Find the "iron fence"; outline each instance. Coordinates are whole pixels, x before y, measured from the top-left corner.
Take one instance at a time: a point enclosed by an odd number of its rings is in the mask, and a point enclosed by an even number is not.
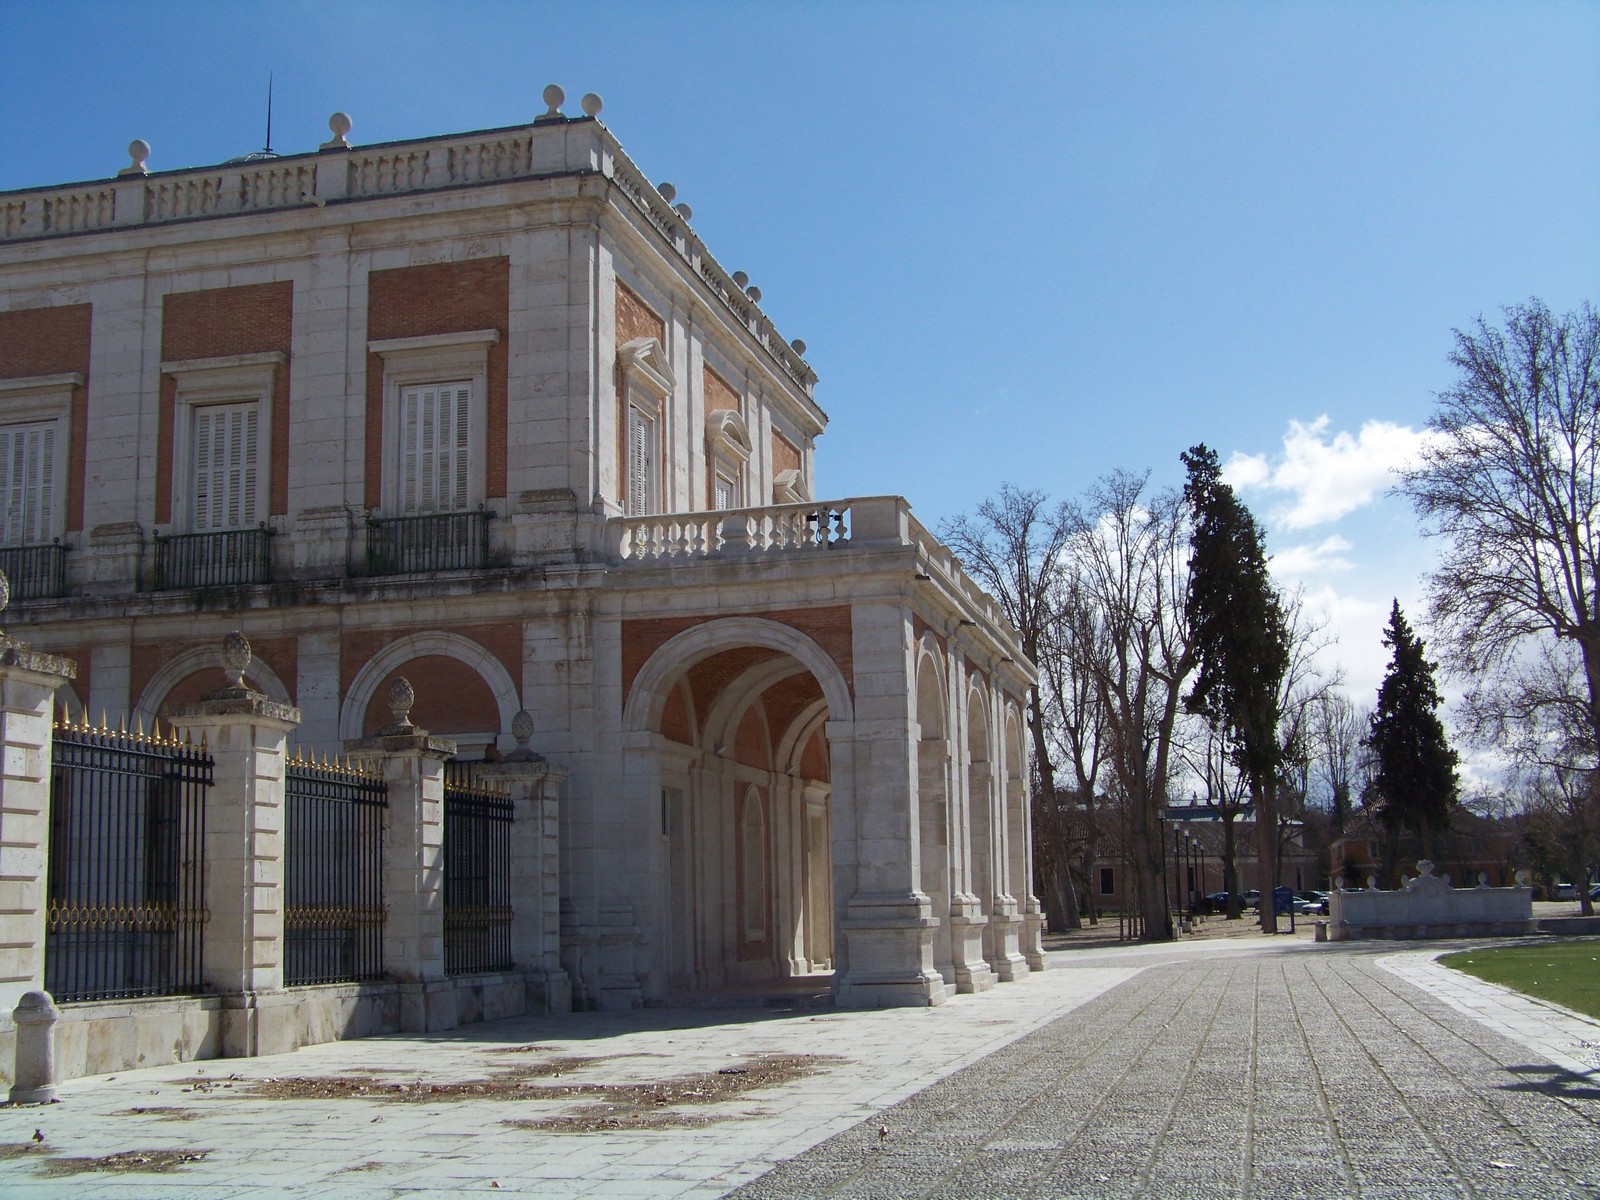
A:
[[[511,931],[513,912],[511,893],[511,842],[513,803],[509,796],[473,778],[469,764],[448,764],[444,797],[444,951],[446,975],[509,970],[512,966]]]
[[[375,576],[449,570],[481,569],[488,564],[488,521],[494,514],[482,509],[467,511],[388,518],[370,518],[368,522],[367,555],[368,573]]]
[[[285,770],[284,855],[284,982],[291,986],[367,980],[382,977],[385,910],[383,884],[383,847],[387,786],[382,780],[350,768],[297,760]]]
[[[60,598],[66,595],[65,562],[69,547],[62,545],[58,539],[50,544],[31,545],[0,548],[0,567],[9,583],[11,600],[51,599]]]
[[[267,583],[271,577],[270,528],[259,528],[154,537],[155,590],[164,590]]]
[[[203,987],[202,945],[206,913],[203,891],[206,790],[212,782],[213,761],[202,749],[153,735],[60,726],[55,732],[51,790],[44,986],[60,1002],[199,993]]]

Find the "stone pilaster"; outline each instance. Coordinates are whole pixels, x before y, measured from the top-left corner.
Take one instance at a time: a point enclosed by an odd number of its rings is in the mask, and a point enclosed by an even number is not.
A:
[[[202,946],[206,988],[223,996],[223,1056],[249,1056],[292,1048],[295,1043],[286,1022],[267,1022],[272,1031],[264,1033],[262,1008],[283,1008],[283,818],[287,736],[300,724],[300,711],[241,685],[251,656],[247,640],[235,631],[224,642],[223,659],[232,684],[170,714],[172,726],[204,744],[214,763],[214,782],[206,801],[204,897],[208,914]]]
[[[452,987],[446,982],[444,964],[443,820],[444,798],[444,762],[457,751],[454,740],[433,736],[409,723],[408,716],[414,697],[410,684],[401,678],[391,687],[389,699],[397,720],[375,736],[345,742],[345,753],[376,766],[388,786],[384,858],[384,890],[387,912],[384,934],[385,973],[403,984],[400,1020],[405,1031],[434,1031],[456,1027],[457,1009]]]

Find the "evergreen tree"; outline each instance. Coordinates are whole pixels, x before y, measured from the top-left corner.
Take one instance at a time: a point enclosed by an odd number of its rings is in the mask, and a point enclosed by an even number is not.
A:
[[[1246,780],[1256,820],[1263,928],[1277,928],[1269,896],[1278,879],[1275,790],[1285,751],[1278,735],[1281,685],[1290,659],[1290,633],[1281,600],[1269,574],[1262,530],[1222,477],[1216,454],[1202,443],[1181,455],[1189,474],[1183,495],[1192,512],[1190,580],[1186,609],[1198,675],[1184,702],[1188,711],[1204,718],[1226,741],[1233,762]]]
[[[1384,641],[1393,651],[1364,743],[1373,753],[1374,767],[1371,788],[1382,801],[1379,817],[1388,836],[1383,865],[1385,880],[1392,878],[1401,831],[1415,832],[1428,854],[1435,840],[1448,828],[1450,810],[1456,801],[1459,784],[1456,772],[1457,755],[1450,747],[1438,712],[1440,698],[1434,678],[1434,666],[1425,658],[1424,645],[1409,626],[1395,600]]]

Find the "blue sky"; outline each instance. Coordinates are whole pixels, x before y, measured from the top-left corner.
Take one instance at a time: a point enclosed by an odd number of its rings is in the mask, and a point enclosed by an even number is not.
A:
[[[261,147],[267,71],[275,73],[274,149],[312,150],[335,108],[351,113],[356,144],[526,122],[547,82],[605,97],[603,118],[652,179],[672,181],[723,265],[747,271],[784,336],[805,338],[832,426],[818,448],[821,495],[904,493],[931,528],[1010,482],[1070,497],[1110,468],[1149,469],[1159,484],[1178,483],[1180,451],[1201,440],[1217,448],[1267,528],[1279,575],[1329,614],[1352,694],[1368,701],[1385,662],[1378,636],[1394,595],[1418,617],[1427,554],[1406,506],[1384,496],[1388,468],[1403,457],[1450,377],[1451,330],[1534,295],[1565,312],[1600,292],[1600,3],[1223,4],[1090,3],[438,4],[429,3],[107,4],[6,0],[7,71],[0,73],[0,190],[107,176],[125,164],[129,139],[150,141],[152,170],[208,163]]]

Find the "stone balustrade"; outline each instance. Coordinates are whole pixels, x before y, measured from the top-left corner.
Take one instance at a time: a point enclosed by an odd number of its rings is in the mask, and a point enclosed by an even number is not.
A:
[[[554,117],[526,125],[445,137],[356,147],[331,146],[317,152],[148,174],[138,165],[114,179],[0,194],[0,244],[187,220],[320,207],[332,203],[379,198],[493,182],[595,172],[607,178],[790,377],[811,393],[817,378],[794,345],[781,337],[758,305],[759,292],[741,288],[709,252],[690,226],[687,207],[673,208],[597,119]]]
[[[1401,887],[1388,892],[1372,886],[1362,891],[1337,890],[1331,893],[1329,923],[1332,940],[1372,938],[1407,939],[1524,935],[1535,932],[1530,887],[1492,888],[1482,876],[1476,887],[1453,888],[1447,878],[1433,874],[1434,864],[1426,860],[1418,863],[1419,877],[1405,879]]]

